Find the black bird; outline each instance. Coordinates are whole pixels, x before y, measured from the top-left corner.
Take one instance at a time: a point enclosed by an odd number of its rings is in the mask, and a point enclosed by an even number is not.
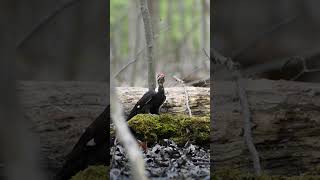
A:
[[[142,97],[136,104],[131,111],[128,117],[127,116],[127,121],[131,119],[133,117],[138,114],[146,114],[148,113],[153,114],[157,114],[159,115],[160,108],[164,102],[165,102],[166,98],[163,85],[165,81],[165,76],[163,73],[159,73],[157,76],[158,89],[157,93],[155,90],[150,90],[143,95]]]
[[[105,109],[87,128],[69,154],[67,155],[66,160],[63,166],[60,170],[56,175],[54,179],[57,180],[68,180],[79,171],[86,168],[90,165],[94,165],[101,164],[108,165],[110,164],[109,157],[109,143],[110,135],[108,130],[110,126],[110,104]]]

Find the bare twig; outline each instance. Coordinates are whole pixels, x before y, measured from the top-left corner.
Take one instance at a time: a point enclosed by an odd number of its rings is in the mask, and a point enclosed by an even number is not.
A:
[[[213,49],[212,50],[212,57],[215,62],[221,64],[225,65],[232,73],[237,85],[238,93],[242,110],[244,127],[244,137],[253,161],[254,166],[254,170],[257,175],[261,175],[261,166],[260,161],[259,154],[253,142],[251,127],[251,115],[249,107],[249,105],[246,92],[244,88],[244,80],[242,77],[240,70],[240,65],[236,63],[235,64],[231,58],[224,57],[223,55],[222,55],[217,51]]]
[[[136,62],[139,58],[138,58],[140,54],[144,51],[146,47],[143,48],[136,54],[134,59],[129,62],[118,71],[114,76],[114,78],[116,78],[128,67],[132,64]]]
[[[132,64],[139,60],[139,58],[138,58],[142,52],[146,49],[147,46],[144,47],[136,54],[134,59],[133,59],[120,69],[114,76],[114,78],[116,78],[125,70]],[[164,32],[168,30],[169,28],[170,27],[166,27],[166,28],[159,32],[159,34],[158,34],[156,35],[155,36],[155,40],[160,36],[160,33]]]
[[[186,107],[188,111],[189,115],[189,117],[192,117],[192,113],[189,105],[189,95],[186,88],[184,81],[175,76],[173,76],[174,79],[181,84],[182,84],[183,88],[184,86],[185,97],[185,101]]]
[[[16,46],[17,48],[21,48],[24,44],[26,42],[36,33],[46,24],[55,17],[61,12],[65,9],[70,7],[79,2],[81,0],[70,0],[62,4],[55,9],[52,13],[46,16],[37,24],[35,26],[30,32],[26,34],[24,38],[18,42]]]
[[[147,178],[145,175],[145,167],[141,152],[136,141],[130,132],[124,117],[123,116],[123,109],[117,97],[117,95],[115,91],[114,86],[111,86],[111,110],[111,116],[115,126],[116,134],[117,137],[124,146],[126,150],[131,164],[132,176],[134,180],[146,180]]]

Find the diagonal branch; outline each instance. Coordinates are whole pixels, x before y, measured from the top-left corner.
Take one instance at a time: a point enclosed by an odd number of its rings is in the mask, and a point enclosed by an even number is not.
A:
[[[138,58],[142,52],[146,49],[147,46],[144,47],[136,54],[134,59],[133,59],[121,68],[113,77],[116,78],[125,70],[132,64],[139,60],[139,58]],[[168,30],[170,28],[168,27],[164,29],[156,35],[155,36],[155,40],[159,37],[161,32],[164,32]]]

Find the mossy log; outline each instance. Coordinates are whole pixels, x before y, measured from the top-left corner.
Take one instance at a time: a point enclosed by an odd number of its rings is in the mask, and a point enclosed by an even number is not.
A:
[[[156,115],[146,114],[139,114],[128,121],[129,126],[133,129],[138,139],[142,139],[150,144],[152,144],[163,139],[171,139],[179,145],[183,145],[187,142],[189,142],[200,145],[208,145],[210,138],[210,117],[208,116],[198,117],[200,116],[194,116],[190,117],[185,115],[181,115],[161,114],[160,116]]]
[[[86,169],[77,173],[77,174],[70,179],[71,180],[107,180],[108,178],[108,167],[106,166],[100,165],[98,166],[90,166]]]
[[[277,175],[297,175],[311,170],[315,167],[320,164],[320,84],[285,81],[255,80],[246,81],[246,88],[251,111],[252,111],[252,128],[254,143],[260,155],[262,168],[265,173]],[[215,169],[225,168],[238,169],[245,171],[252,171],[252,162],[246,146],[243,139],[243,122],[235,85],[233,82],[215,82],[213,99],[212,103],[213,111],[211,141],[211,156]]]

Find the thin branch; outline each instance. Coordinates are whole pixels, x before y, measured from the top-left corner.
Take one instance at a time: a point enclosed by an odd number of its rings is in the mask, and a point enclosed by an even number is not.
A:
[[[44,26],[45,25],[55,17],[61,12],[65,9],[70,7],[74,5],[80,1],[81,0],[70,0],[59,6],[50,14],[46,16],[37,24],[35,26],[30,32],[26,34],[24,38],[18,42],[16,46],[17,48],[21,48],[25,43],[26,42],[34,36],[34,34],[35,34],[41,30]]]
[[[232,75],[236,82],[238,91],[238,95],[240,100],[240,103],[242,110],[244,129],[244,138],[247,145],[253,161],[254,169],[254,170],[257,175],[261,175],[261,166],[260,161],[259,154],[253,142],[251,127],[251,112],[250,112],[248,100],[246,92],[244,86],[244,80],[242,77],[240,70],[240,64],[234,63],[232,59],[230,58],[225,57],[219,53],[219,52],[214,49],[212,49],[212,55],[213,59],[212,60],[217,63],[225,65],[229,71],[231,71]]]
[[[114,78],[116,78],[126,69],[132,64],[136,62],[136,61],[140,59],[138,58],[140,54],[144,51],[146,47],[145,47],[143,48],[136,54],[134,59],[129,62],[118,71],[114,76]]]
[[[139,60],[138,56],[139,57],[141,53],[145,50],[147,46],[144,47],[136,54],[134,59],[133,59],[121,68],[114,76],[114,78],[116,78],[125,70],[132,64],[138,61]],[[155,40],[161,35],[159,34],[166,31],[170,28],[169,27],[165,27],[167,28],[162,30],[156,35],[155,36]]]
[[[189,115],[189,117],[192,117],[192,113],[189,105],[189,95],[186,88],[184,81],[175,76],[173,76],[174,79],[181,84],[182,84],[183,88],[184,86],[185,97],[185,101],[186,107],[188,111]]]

